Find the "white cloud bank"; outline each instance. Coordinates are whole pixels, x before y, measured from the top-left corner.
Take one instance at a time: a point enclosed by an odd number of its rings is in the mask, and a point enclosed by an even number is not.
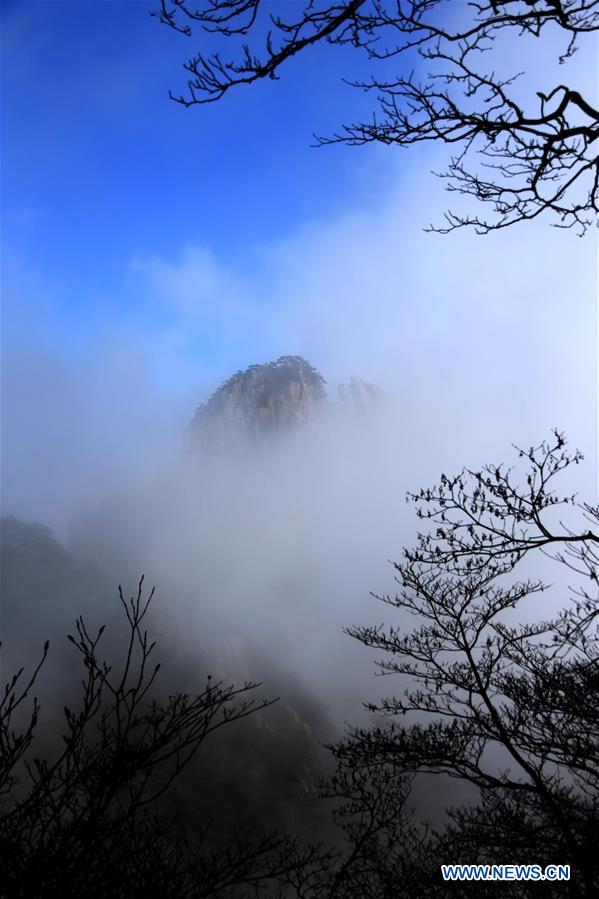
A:
[[[408,187],[400,172],[384,196],[374,197],[369,208],[350,211],[335,220],[305,224],[298,233],[265,247],[254,247],[244,263],[224,265],[207,247],[186,247],[177,258],[137,258],[127,274],[123,318],[113,318],[77,352],[50,338],[41,322],[33,334],[29,323],[38,317],[36,303],[16,291],[6,296],[3,366],[3,464],[5,509],[63,528],[79,505],[97,501],[105,484],[177,455],[181,433],[195,406],[232,371],[285,354],[301,354],[323,371],[331,391],[355,372],[377,383],[397,399],[397,427],[412,448],[399,464],[417,478],[426,460],[434,470],[501,454],[511,441],[535,442],[554,425],[564,427],[576,443],[595,459],[597,428],[597,330],[595,244],[539,223],[479,238],[465,231],[446,236],[423,233],[417,226],[434,218],[440,207],[425,176]]]

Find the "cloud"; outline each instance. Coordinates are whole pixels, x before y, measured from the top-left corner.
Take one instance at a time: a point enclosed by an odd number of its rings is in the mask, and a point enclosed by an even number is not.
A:
[[[306,224],[293,236],[255,249],[251,266],[220,265],[202,249],[187,249],[178,260],[155,261],[145,273],[178,311],[180,330],[201,340],[208,327],[213,344],[223,350],[232,369],[287,353],[303,354],[321,369],[333,385],[356,371],[402,397],[406,427],[435,443],[435,435],[452,433],[456,454],[488,447],[560,424],[575,432],[589,447],[594,446],[596,413],[596,327],[594,251],[590,240],[581,240],[540,223],[478,238],[466,230],[445,237],[424,233],[413,225],[432,219],[440,201],[425,175],[408,187],[398,175],[384,194],[373,198],[369,208],[352,210],[332,220]],[[214,290],[223,294],[218,303],[210,303]]]
[[[154,293],[171,312],[175,321],[182,320],[187,325],[192,324],[197,328],[207,327],[235,319],[246,320],[251,317],[254,301],[249,284],[245,282],[240,273],[219,263],[213,252],[206,247],[189,246],[184,246],[177,260],[170,260],[157,256],[137,256],[132,262],[132,271],[141,275],[152,288]]]
[[[368,205],[330,219],[304,224],[293,236],[252,248],[244,261],[224,263],[207,247],[185,246],[176,257],[136,257],[123,277],[123,304],[111,297],[112,317],[77,350],[52,322],[52,309],[36,281],[34,289],[8,291],[4,359],[4,498],[10,507],[60,525],[119,471],[127,478],[140,467],[140,459],[176,455],[182,431],[197,404],[232,371],[285,354],[302,354],[323,372],[334,395],[335,385],[356,373],[378,383],[398,400],[399,430],[411,436],[411,450],[397,463],[416,474],[424,459],[437,468],[482,459],[513,441],[537,441],[554,424],[567,428],[573,440],[594,454],[597,429],[597,339],[595,253],[591,242],[537,223],[480,238],[463,231],[445,237],[421,232],[414,224],[431,220],[440,203],[433,184],[425,174],[408,187],[400,170]]]

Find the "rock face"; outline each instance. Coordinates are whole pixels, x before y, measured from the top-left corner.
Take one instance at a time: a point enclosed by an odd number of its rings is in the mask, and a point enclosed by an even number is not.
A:
[[[339,385],[338,390],[340,400],[342,404],[346,404],[352,407],[356,411],[362,413],[367,412],[373,408],[382,398],[382,394],[379,388],[355,375],[352,374],[349,385]]]
[[[208,401],[197,409],[189,428],[189,437],[193,448],[215,452],[236,448],[250,441],[255,442],[319,416],[326,400],[325,381],[315,368],[299,356],[282,356],[275,362],[250,366],[247,370],[238,372],[217,389]]]

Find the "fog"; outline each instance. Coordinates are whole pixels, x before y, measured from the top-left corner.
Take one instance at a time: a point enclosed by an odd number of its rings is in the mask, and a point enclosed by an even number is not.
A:
[[[395,593],[393,562],[416,540],[418,522],[405,491],[435,484],[441,473],[513,459],[512,445],[538,444],[557,426],[585,453],[586,463],[564,478],[564,491],[579,490],[582,499],[597,502],[598,347],[596,242],[536,222],[480,237],[464,231],[443,236],[422,231],[431,220],[439,223],[447,198],[430,171],[444,168],[444,155],[434,148],[393,156],[383,147],[369,149],[355,169],[355,193],[335,212],[310,219],[265,242],[249,239],[244,257],[236,260],[225,247],[190,239],[175,250],[153,253],[125,248],[114,294],[98,297],[94,283],[78,301],[89,308],[89,320],[68,322],[58,312],[69,277],[65,260],[63,282],[46,278],[28,254],[11,245],[4,257],[2,328],[2,514],[48,526],[78,564],[93,564],[104,580],[93,611],[99,621],[114,614],[119,583],[130,594],[144,573],[146,587],[156,586],[153,624],[170,663],[179,656],[192,683],[209,669],[218,680],[262,680],[264,693],[297,708],[299,694],[338,730],[365,719],[362,703],[399,690],[394,680],[375,678],[374,654],[343,633],[343,627],[373,623],[404,624],[369,594]],[[300,355],[314,365],[327,381],[327,414],[242,452],[189,456],[184,435],[196,408],[233,372],[283,355]],[[32,597],[15,642],[24,663],[36,658],[43,635],[87,609],[71,597],[59,613],[43,596],[44,571],[39,571],[40,592]],[[384,398],[367,416],[344,412],[336,390],[354,374],[378,386]],[[536,616],[562,606],[569,580],[545,562],[534,571],[555,582],[555,591],[531,602],[526,612]],[[330,736],[324,725],[315,740]]]
[[[416,518],[404,500],[406,490],[434,483],[441,472],[510,458],[512,443],[531,445],[558,426],[588,455],[579,486],[588,493],[596,490],[596,316],[593,242],[532,225],[526,231],[526,254],[518,230],[477,239],[461,232],[444,238],[415,231],[411,222],[425,219],[438,199],[424,178],[407,192],[399,187],[373,199],[372,206],[305,227],[292,238],[256,250],[255,271],[237,271],[221,263],[205,248],[185,247],[177,258],[135,258],[126,277],[139,316],[154,314],[145,330],[111,316],[74,352],[54,340],[40,285],[9,283],[5,308],[3,371],[3,499],[5,513],[48,524],[74,552],[94,558],[114,582],[133,587],[142,572],[157,589],[165,618],[190,648],[197,641],[227,645],[246,639],[298,675],[331,706],[339,705],[341,719],[382,686],[373,680],[370,655],[342,633],[343,626],[381,620],[390,614],[368,594],[394,592],[392,561],[416,538]],[[375,415],[354,419],[334,413],[243,456],[184,462],[185,430],[197,405],[234,370],[284,354],[301,354],[320,370],[328,382],[329,406],[336,409],[336,385],[355,373],[380,386],[386,398]],[[216,364],[207,365],[206,339],[223,350]]]

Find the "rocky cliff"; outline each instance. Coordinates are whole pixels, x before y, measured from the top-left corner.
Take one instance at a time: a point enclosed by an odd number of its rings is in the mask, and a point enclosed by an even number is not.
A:
[[[218,451],[237,447],[248,441],[257,441],[262,437],[286,430],[320,415],[326,398],[325,380],[312,366],[299,356],[281,356],[277,361],[259,365],[252,365],[244,371],[239,371],[218,388],[207,402],[197,409],[189,429],[189,437],[195,447],[205,450]]]
[[[324,377],[309,363],[299,356],[282,356],[274,362],[252,365],[244,371],[239,371],[216,390],[207,402],[197,409],[188,430],[191,449],[219,453],[225,450],[240,448],[248,443],[255,443],[309,421],[331,414],[335,409],[344,413],[363,413],[369,411],[381,396],[379,389],[354,375],[348,385],[339,385],[339,403],[333,404],[327,402]]]
[[[352,407],[354,411],[363,412],[367,412],[371,409],[379,402],[382,397],[382,393],[379,388],[353,374],[348,385],[339,385],[338,390],[340,402],[345,405]]]

